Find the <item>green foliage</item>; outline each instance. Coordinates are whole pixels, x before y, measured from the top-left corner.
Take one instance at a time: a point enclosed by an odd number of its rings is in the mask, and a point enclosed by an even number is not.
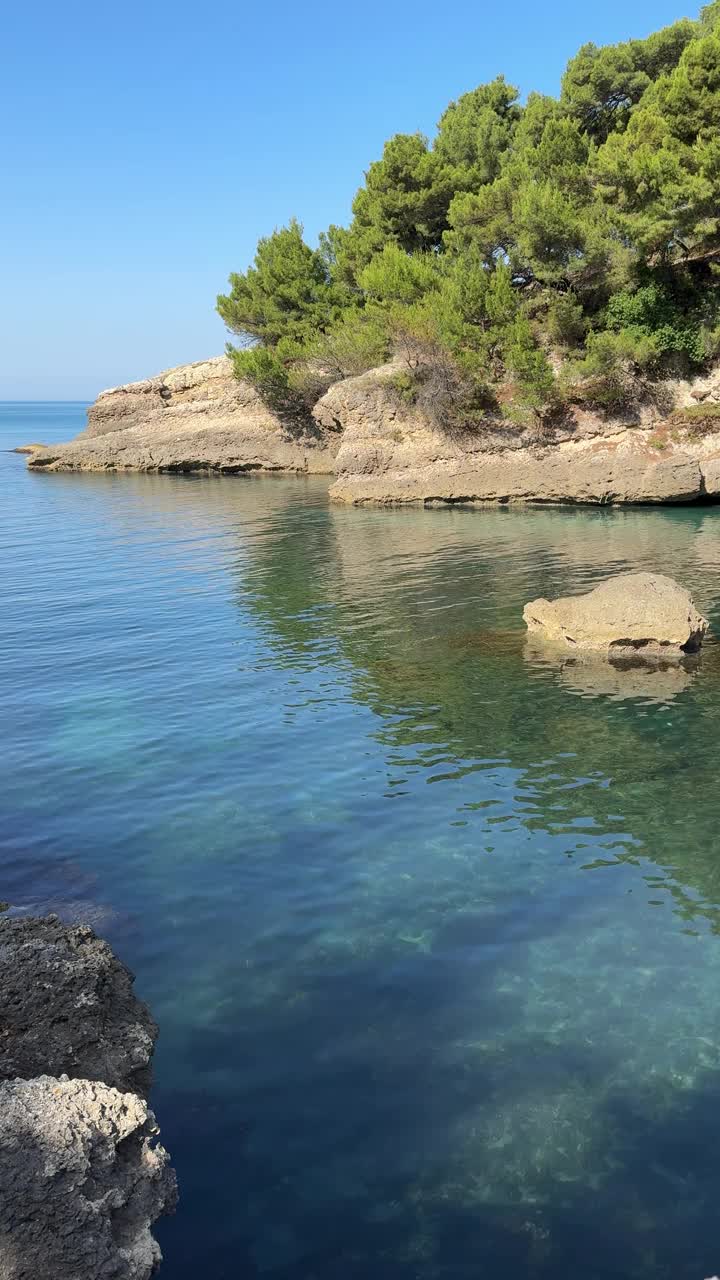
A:
[[[230,277],[230,292],[218,299],[218,310],[231,331],[258,343],[232,354],[239,375],[251,379],[268,401],[284,408],[310,403],[335,379],[352,375],[394,356],[404,363],[403,393],[439,421],[466,425],[487,409],[497,386],[505,405],[510,387],[523,411],[544,414],[566,394],[614,411],[642,393],[643,380],[683,366],[698,368],[720,349],[720,0],[712,0],[696,22],[684,19],[645,38],[601,48],[586,43],[567,67],[559,99],[531,93],[524,106],[502,76],[461,96],[443,113],[433,142],[418,133],[394,135],[368,169],[353,202],[349,227],[330,226],[315,249],[305,243],[297,221],[261,240],[252,267]]]
[[[573,294],[569,293],[554,294],[547,305],[546,320],[548,334],[554,344],[561,347],[575,347],[581,344],[587,331],[587,323],[582,306]]]
[[[538,344],[530,323],[526,316],[521,315],[516,318],[508,332],[506,343],[506,358],[509,369],[515,374],[519,390],[519,400],[525,406],[538,412],[552,406],[557,398],[557,388],[553,371],[546,354]]]
[[[634,40],[600,48],[591,43],[584,45],[568,66],[562,81],[562,100],[572,114],[578,118],[586,132],[598,142],[604,142],[611,132],[625,128],[632,110],[654,80],[677,65],[682,52],[694,35],[694,23],[684,20],[657,32],[645,40]]]
[[[654,364],[657,358],[657,352],[652,339],[626,329],[618,332],[598,331],[590,333],[586,341],[586,354],[584,359],[568,366],[564,375],[571,397],[610,412],[619,411],[637,399],[639,385],[637,376]]]
[[[230,347],[228,352],[233,362],[236,377],[247,381],[253,385],[269,406],[281,412],[290,406],[291,396],[287,367],[273,348],[258,346],[240,350]]]
[[[453,192],[452,175],[436,153],[430,149],[426,138],[419,134],[397,135],[385,144],[382,158],[369,166],[365,184],[357,193],[353,202],[353,221],[344,236],[334,238],[339,250],[336,256],[336,274],[347,281],[354,282],[362,270],[387,243],[393,243],[408,253],[425,252],[438,246],[447,225],[447,211]]]
[[[630,117],[625,132],[612,135],[597,156],[597,175],[618,231],[634,243],[640,256],[649,262],[694,256],[717,249],[720,238],[720,34],[709,34],[688,43],[676,67],[651,85]]]
[[[359,276],[359,283],[367,299],[384,305],[397,304],[410,305],[436,286],[439,278],[438,261],[429,254],[409,254],[392,241],[384,246],[382,251],[370,260]]]
[[[355,308],[346,312],[331,330],[318,336],[301,350],[300,357],[290,364],[287,375],[289,388],[310,406],[336,381],[357,375],[386,361],[390,352],[389,330],[386,316],[377,309],[359,310]]]
[[[300,343],[311,334],[329,327],[336,314],[337,304],[323,255],[307,246],[303,240],[301,224],[293,220],[290,225],[259,241],[253,265],[244,273],[235,273],[230,276],[231,293],[217,297],[217,308],[228,329],[235,333],[255,337],[271,347],[285,337]]]
[[[654,281],[634,291],[627,290],[611,296],[606,309],[607,328],[615,332],[624,331],[640,339],[648,339],[658,356],[674,353],[685,355],[690,363],[701,364],[708,356],[708,341],[703,322],[702,309],[690,299],[690,306],[683,306],[683,298],[666,287]]]
[[[708,402],[685,407],[674,412],[671,418],[673,424],[686,428],[689,435],[696,437],[720,431],[720,404],[713,402]]]
[[[450,104],[441,118],[433,153],[443,164],[452,168],[455,180],[454,189],[475,189],[494,180],[498,176],[503,155],[510,147],[515,128],[523,113],[517,102],[519,90],[507,84],[501,75],[491,82],[463,95],[458,101]]]

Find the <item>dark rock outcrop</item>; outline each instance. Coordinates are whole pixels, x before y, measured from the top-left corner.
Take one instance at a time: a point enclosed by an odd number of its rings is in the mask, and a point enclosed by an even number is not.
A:
[[[133,976],[89,926],[65,927],[56,916],[38,919],[10,918],[0,919],[0,1079],[29,1078],[42,1075],[81,1077],[146,1097],[150,1087],[152,1054],[158,1030],[147,1008],[132,992]]]
[[[150,1232],[156,1218],[175,1209],[177,1185],[166,1151],[156,1143],[157,1127],[145,1100],[150,1082],[150,1065],[157,1029],[147,1009],[132,991],[132,975],[88,926],[64,927],[56,916],[41,918],[3,918],[0,927],[0,1280],[150,1280],[160,1261],[160,1251]]]

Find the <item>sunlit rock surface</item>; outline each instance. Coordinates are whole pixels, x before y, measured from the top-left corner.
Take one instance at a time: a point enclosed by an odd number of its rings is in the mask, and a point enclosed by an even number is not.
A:
[[[692,381],[667,383],[660,404],[648,404],[623,416],[610,417],[574,406],[554,425],[532,421],[526,426],[492,415],[472,429],[438,425],[399,398],[392,384],[399,367],[392,363],[337,383],[316,403],[312,414],[297,419],[269,409],[249,384],[235,380],[229,358],[221,356],[168,370],[155,377],[103,391],[88,412],[88,427],[71,443],[33,448],[27,463],[32,471],[120,471],[246,474],[268,472],[335,474],[332,496],[339,501],[360,504],[466,504],[536,502],[561,504],[678,503],[720,497],[720,432],[697,433],[669,419],[670,405],[681,408],[720,401],[720,371]]]
[[[523,427],[511,421],[490,417],[475,428],[443,429],[400,400],[391,383],[398,366],[388,365],[334,385],[315,406],[314,415],[320,427],[342,431],[331,494],[336,500],[357,504],[466,504],[534,502],[561,504],[590,504],[683,502],[716,496],[720,490],[720,434],[697,436],[667,423],[667,410],[648,405],[633,414],[613,418],[575,407],[555,426],[533,423]],[[679,407],[694,402],[695,383],[677,383],[667,386],[668,395]],[[717,377],[703,380],[703,393],[711,400],[720,395]]]
[[[153,1141],[158,1131],[153,1114],[141,1098],[94,1081],[43,1076],[29,1080],[13,1080],[0,1084],[0,1279],[6,1280],[146,1280],[155,1273],[162,1257],[150,1229],[155,1219],[175,1206],[176,1187],[167,1152]]]
[[[235,380],[229,358],[222,356],[172,369],[146,380],[103,391],[89,410],[87,429],[71,442],[33,451],[27,463],[32,470],[203,472],[235,473],[269,471],[331,473],[337,443],[335,433],[325,432],[308,421],[300,422],[282,418],[267,407],[249,384]]]
[[[636,656],[653,657],[696,652],[700,647],[709,623],[697,611],[688,592],[674,580],[662,574],[633,573],[618,575],[601,584],[587,594],[548,600],[540,598],[525,605],[523,616],[529,631],[566,648],[591,650],[611,654],[615,657]]]

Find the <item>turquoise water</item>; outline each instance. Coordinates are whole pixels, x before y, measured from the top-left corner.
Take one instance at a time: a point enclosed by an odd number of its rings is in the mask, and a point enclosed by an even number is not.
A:
[[[531,596],[581,590],[620,568],[661,568],[687,584],[720,633],[720,510],[362,511],[329,506],[324,481],[31,475],[18,455],[0,453],[0,533],[5,571],[2,633],[4,776],[0,895],[22,912],[56,909],[68,919],[90,919],[130,965],[161,1026],[153,1100],[181,1179],[182,1205],[160,1228],[167,1280],[266,1277],[270,1280],[577,1280],[703,1280],[720,1268],[717,1216],[720,1130],[720,645],[712,641],[694,666],[650,674],[557,663],[526,646],[520,609]],[[83,406],[0,406],[0,445],[66,438],[82,425]]]

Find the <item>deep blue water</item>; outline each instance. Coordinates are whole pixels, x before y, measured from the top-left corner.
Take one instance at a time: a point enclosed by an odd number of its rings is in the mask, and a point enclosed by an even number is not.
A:
[[[165,1280],[370,1280],[702,1280],[720,1268],[718,1150],[720,1146],[720,643],[685,670],[611,677],[603,667],[558,664],[526,646],[520,611],[529,597],[585,589],[612,570],[659,567],[687,584],[720,633],[720,510],[363,511],[330,506],[324,481],[30,474],[20,456],[0,452],[0,535],[5,573],[0,690],[4,759],[0,894],[22,912],[56,909],[68,919],[90,919],[130,965],[161,1026],[153,1102],[181,1179],[180,1212],[160,1226]],[[0,405],[0,446],[70,437],[83,423],[83,405]]]

